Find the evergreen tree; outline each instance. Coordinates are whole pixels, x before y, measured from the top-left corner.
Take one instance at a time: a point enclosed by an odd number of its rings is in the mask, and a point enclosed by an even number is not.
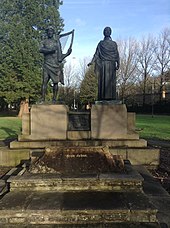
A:
[[[62,3],[58,0],[0,0],[0,26],[1,30],[0,41],[0,97],[4,99],[8,103],[16,102],[25,97],[35,101],[39,96],[41,87],[42,67],[42,60],[43,56],[39,53],[39,45],[44,34],[44,30],[48,25],[52,25],[56,31],[63,31],[63,20],[60,16],[59,11],[59,7]]]
[[[85,74],[85,76],[83,80],[82,81],[80,88],[80,97],[81,101],[83,104],[88,103],[93,103],[97,98],[97,80],[96,76],[94,72],[94,66],[92,66],[94,65],[90,66]]]

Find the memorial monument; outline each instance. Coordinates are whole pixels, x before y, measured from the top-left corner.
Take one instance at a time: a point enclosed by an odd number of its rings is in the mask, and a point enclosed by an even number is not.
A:
[[[76,118],[80,113],[71,113],[66,105],[58,104],[45,104],[33,105],[30,112],[24,114],[22,122],[22,135],[18,136],[18,140],[10,144],[11,149],[30,149],[30,160],[28,166],[21,174],[8,179],[10,187],[10,193],[0,201],[0,225],[9,224],[25,225],[28,226],[34,224],[67,227],[136,227],[139,225],[157,223],[156,213],[157,209],[148,201],[148,197],[143,192],[143,178],[134,168],[128,160],[129,158],[134,164],[141,162],[141,156],[138,162],[134,153],[142,148],[146,149],[147,143],[145,140],[139,139],[139,135],[135,131],[135,115],[132,113],[127,113],[126,106],[112,101],[116,100],[116,71],[119,67],[119,57],[116,43],[110,39],[111,29],[107,26],[104,30],[105,39],[99,43],[92,62],[96,63],[96,72],[99,79],[99,103],[92,105],[91,113],[88,113],[88,118],[84,118],[85,122],[89,122],[88,127],[81,122],[83,119]],[[46,89],[49,78],[53,78],[53,74],[45,64],[45,73],[44,77],[45,83],[43,89]],[[55,84],[54,89],[53,101],[55,101],[57,84],[62,78],[62,71],[57,66],[58,78],[54,80]],[[80,121],[74,129],[74,124],[68,123],[72,120]],[[53,29],[48,29],[48,38],[52,37]],[[52,40],[51,51],[55,54],[56,46],[53,50],[53,42]],[[45,54],[45,47],[40,50]],[[47,61],[52,58],[51,53],[49,58],[47,56]],[[70,49],[65,56],[71,52]],[[43,90],[43,97],[45,94]]]

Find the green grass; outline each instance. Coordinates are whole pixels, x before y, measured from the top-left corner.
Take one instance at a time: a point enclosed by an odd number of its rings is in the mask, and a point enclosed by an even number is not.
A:
[[[0,140],[15,138],[16,138],[18,134],[21,134],[21,119],[20,119],[17,117],[0,117]]]
[[[139,133],[141,138],[152,138],[164,140],[170,140],[170,116],[156,115],[152,117],[151,115],[136,115],[136,128],[139,129]]]

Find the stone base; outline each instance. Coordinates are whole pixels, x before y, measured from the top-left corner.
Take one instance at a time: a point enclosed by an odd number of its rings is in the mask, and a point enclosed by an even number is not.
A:
[[[113,228],[160,228],[160,225],[157,223],[142,223],[124,222],[119,222],[115,223],[111,222],[99,223],[95,224],[89,223],[87,221],[87,223],[83,225],[81,224],[57,224],[57,228],[93,228],[106,228],[104,227]],[[16,224],[10,225],[6,224],[2,223],[4,224],[1,224],[3,228],[18,228],[18,225]],[[35,224],[31,224],[23,225],[25,224],[20,224],[19,228],[35,228]],[[49,224],[44,225],[38,224],[37,223],[36,228],[49,228],[54,227],[52,226],[54,225],[47,225]],[[55,227],[55,224],[54,226]]]
[[[126,106],[124,105],[93,105],[91,111],[91,135],[92,139],[125,139],[127,135],[127,113]]]
[[[10,184],[10,191],[44,191],[73,192],[77,191],[80,192],[87,191],[91,192],[98,191],[102,192],[103,191],[108,192],[112,191],[119,192],[125,192],[129,191],[136,192],[142,192],[142,184],[143,178],[133,168],[127,161],[124,168],[124,173],[114,173],[112,172],[108,173],[78,174],[69,173],[65,174],[39,174],[26,173],[22,176],[16,176],[10,177],[8,181]]]
[[[110,148],[110,152],[113,154],[116,154],[121,156],[124,160],[126,159],[130,160],[131,164],[134,165],[142,165],[147,166],[151,168],[155,168],[159,166],[160,162],[160,149],[154,148],[148,148],[149,147],[145,148]]]
[[[127,147],[138,148],[147,147],[147,141],[143,139],[139,139],[133,140],[129,139],[125,140],[126,139],[122,140],[39,140],[35,141],[31,140],[18,141],[14,141],[10,143],[10,148],[13,149],[20,149],[18,148],[27,149],[37,149],[35,148],[44,149],[45,147],[54,146],[101,146],[116,147],[120,147],[129,148]]]
[[[148,199],[143,193],[135,193],[101,192],[59,192],[50,192],[44,191],[42,192],[26,191],[17,192],[11,192],[0,201],[0,225],[5,224],[11,225],[14,224],[22,225],[37,224],[48,225],[56,224],[60,225],[63,224],[67,225],[78,224],[84,225],[89,224],[99,224],[123,222],[144,223],[153,222],[157,222],[156,215],[157,211],[153,205],[149,203]]]
[[[104,146],[109,145],[109,149],[111,153],[115,155],[119,155],[125,160],[130,160],[132,165],[143,165],[155,168],[159,165],[160,159],[160,149],[147,147],[147,142],[144,140],[140,140],[130,141],[132,140],[124,141],[107,141],[100,143],[100,141],[93,141],[89,140],[85,141],[76,141],[72,140],[74,141],[54,141],[46,142],[48,141],[36,142],[19,142],[15,141],[11,143],[11,149],[4,150],[0,149],[0,154],[2,158],[2,165],[7,167],[9,163],[11,166],[15,166],[19,164],[21,160],[24,160],[29,159],[30,155],[30,150],[38,154],[39,150],[40,151],[44,152],[45,148],[45,147],[54,146]]]
[[[139,139],[139,134],[135,130],[135,113],[127,113],[126,106],[123,104],[116,104],[112,103],[106,104],[101,103],[92,106],[91,112],[69,112],[67,105],[33,105],[31,109],[30,113],[24,114],[22,120],[22,134],[18,138],[19,141],[52,140],[64,140],[99,139],[107,140],[126,139]]]
[[[19,163],[20,165],[21,160],[28,160],[30,157],[30,150],[28,149],[16,149],[16,150],[14,149],[12,150],[7,147],[0,147],[0,166],[10,167],[14,167],[18,165]]]
[[[46,139],[50,140],[51,139],[66,139],[67,135],[66,136],[68,122],[68,118],[67,113],[68,113],[68,109],[66,105],[33,105],[31,109],[30,118],[30,129],[29,131],[32,138],[41,140]]]

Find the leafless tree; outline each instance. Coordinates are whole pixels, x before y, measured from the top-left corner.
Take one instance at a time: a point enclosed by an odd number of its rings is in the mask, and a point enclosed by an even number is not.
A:
[[[75,87],[76,83],[77,85],[76,78],[77,73],[74,65],[70,62],[68,63],[66,63],[64,67],[64,79],[65,87],[71,88],[69,87]]]
[[[139,43],[138,49],[137,52],[138,70],[141,82],[142,91],[143,97],[143,106],[146,102],[146,98],[147,82],[148,78],[152,75],[155,65],[156,61],[156,57],[155,52],[156,48],[155,39],[150,35],[147,36],[149,37],[143,37],[143,38]]]
[[[71,106],[71,103],[73,103],[75,90],[77,85],[76,76],[76,72],[77,74],[74,64],[71,62],[66,62],[63,69],[64,73],[64,86],[62,86],[60,87],[60,91],[59,96],[60,94],[60,99],[64,101],[64,102],[70,106]]]
[[[78,65],[79,71],[78,69],[79,73],[79,81],[81,82],[83,80],[88,69],[88,68],[87,64],[91,61],[91,57],[84,57],[83,59],[79,59],[79,65],[78,63],[79,67]]]
[[[123,101],[128,95],[129,94],[131,94],[131,89],[134,84],[137,80],[137,52],[136,54],[137,45],[138,45],[136,40],[132,38],[130,38],[126,40],[119,40],[118,43],[120,59],[120,68],[118,72],[117,73],[117,84],[119,88],[119,95]]]
[[[170,68],[170,30],[169,28],[165,28],[160,34],[157,40],[155,54],[156,52],[156,59],[157,57],[156,65],[155,69],[160,79],[159,86],[160,101],[162,100],[163,86],[164,86],[165,78],[165,74]]]

